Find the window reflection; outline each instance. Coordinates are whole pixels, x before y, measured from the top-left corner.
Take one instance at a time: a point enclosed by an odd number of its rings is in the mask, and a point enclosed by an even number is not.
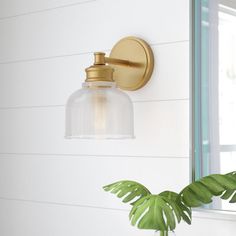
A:
[[[236,169],[236,12],[234,9],[227,7],[223,5],[220,5],[219,18],[219,128],[220,150],[220,172],[225,173],[233,171]],[[225,210],[236,210],[236,206],[234,204],[230,204],[226,201],[222,201],[222,208]]]

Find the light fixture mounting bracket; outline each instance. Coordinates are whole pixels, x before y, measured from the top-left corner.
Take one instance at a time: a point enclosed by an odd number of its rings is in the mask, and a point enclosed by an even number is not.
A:
[[[106,63],[111,64],[114,69],[113,79],[117,84],[117,86],[123,90],[128,90],[133,91],[142,88],[149,80],[152,74],[154,65],[154,58],[152,50],[150,46],[143,40],[139,38],[135,37],[127,37],[120,40],[112,49],[110,55],[106,60]],[[122,63],[122,60],[127,62],[129,63]]]

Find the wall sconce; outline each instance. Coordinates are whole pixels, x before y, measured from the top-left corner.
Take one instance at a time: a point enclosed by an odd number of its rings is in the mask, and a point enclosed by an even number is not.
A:
[[[134,138],[134,130],[133,105],[131,100],[127,94],[121,90],[128,90],[130,91],[139,89],[145,85],[149,80],[153,71],[154,59],[152,51],[149,45],[141,39],[134,37],[126,37],[118,42],[112,49],[109,57],[105,57],[105,53],[101,52],[94,53],[95,58],[93,65],[86,69],[86,80],[82,85],[82,89],[75,91],[69,98],[66,107],[66,129],[65,138],[82,138],[121,139]]]

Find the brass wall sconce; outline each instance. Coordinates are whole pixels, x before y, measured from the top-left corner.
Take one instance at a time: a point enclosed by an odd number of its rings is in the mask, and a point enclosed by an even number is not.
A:
[[[120,40],[112,49],[109,57],[105,57],[105,53],[101,52],[94,53],[94,64],[86,69],[86,79],[82,86],[83,88],[73,93],[68,100],[66,107],[66,129],[65,138],[98,138],[117,139],[134,138],[133,105],[131,100],[128,95],[121,90],[133,91],[142,88],[149,80],[152,74],[154,63],[153,53],[149,45],[141,39],[134,37],[127,37]]]

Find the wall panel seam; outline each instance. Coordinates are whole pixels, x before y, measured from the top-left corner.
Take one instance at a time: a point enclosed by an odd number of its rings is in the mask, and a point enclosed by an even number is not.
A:
[[[8,20],[13,19],[19,17],[31,15],[45,12],[56,10],[64,8],[72,7],[74,6],[86,4],[97,1],[98,0],[83,0],[85,1],[80,1],[75,3],[67,4],[55,7],[48,8],[42,9],[40,9],[36,10],[23,13],[15,14],[16,15],[11,15],[3,17],[0,17],[0,21]]]
[[[24,63],[36,61],[48,60],[62,58],[78,56],[82,55],[86,55],[93,54],[93,52],[88,52],[75,53],[69,54],[57,55],[42,57],[36,58],[22,59],[16,60],[4,61],[0,62],[0,65],[11,64]],[[177,41],[172,41],[156,43],[149,44],[153,47],[159,46],[172,44],[185,43],[189,43],[189,40],[179,40]],[[101,51],[108,52],[112,49],[103,49],[105,50],[101,50]]]
[[[225,219],[223,215],[224,214],[222,211],[222,218],[217,218],[213,216],[213,217],[198,216],[195,216],[193,213],[193,218],[196,218],[206,220],[211,220],[222,221],[220,222],[225,221],[236,222],[236,219]]]
[[[61,104],[63,105],[43,105],[27,106],[16,106],[0,107],[0,111],[3,110],[13,110],[30,109],[35,109],[52,108],[65,107],[65,104]],[[165,102],[170,102],[185,101],[189,101],[189,98],[178,98],[174,99],[164,99],[150,100],[134,101],[132,102],[135,103],[148,103]]]
[[[107,207],[103,207],[87,205],[74,204],[66,203],[52,202],[48,201],[44,201],[30,200],[24,199],[10,198],[0,197],[0,200],[8,201],[12,201],[28,203],[34,204],[53,205],[57,206],[70,207],[74,207],[85,208],[102,210],[117,211],[127,212],[128,214],[129,210],[128,209],[112,208]],[[234,222],[236,221],[235,219],[224,219],[223,212],[222,214],[222,218],[209,217],[201,216],[195,216],[195,213],[193,217],[194,218],[196,218],[206,220],[206,219],[211,220],[221,221]]]
[[[69,203],[51,202],[52,201],[42,201],[26,199],[14,198],[0,197],[0,200],[13,201],[29,203],[41,204],[46,205],[54,205],[59,206],[72,207],[89,208],[105,210],[122,211],[128,212],[128,210],[124,209],[116,208],[102,207],[98,206],[86,205],[75,204]]]
[[[0,159],[11,158],[19,158],[19,157],[20,156],[24,156],[21,158],[28,158],[25,156],[32,158],[32,156],[37,156],[33,158],[45,158],[49,157],[52,158],[52,157],[56,159],[57,158],[66,158],[70,157],[75,158],[85,158],[83,157],[90,158],[117,158],[115,157],[124,158],[135,158],[148,159],[146,158],[155,159],[187,159],[190,157],[186,156],[147,156],[141,155],[143,156],[131,155],[113,155],[115,154],[107,155],[99,155],[81,154],[70,154],[64,153],[60,154],[56,153],[1,153],[0,151]],[[18,157],[10,157],[9,158],[10,154],[12,156],[18,156]],[[4,157],[3,156],[3,155],[7,155],[9,157]]]

